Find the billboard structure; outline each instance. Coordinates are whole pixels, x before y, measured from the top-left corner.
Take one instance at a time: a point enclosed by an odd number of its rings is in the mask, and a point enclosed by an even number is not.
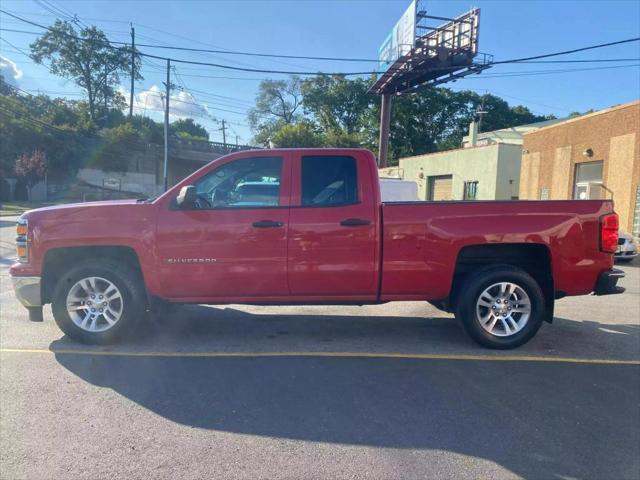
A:
[[[386,166],[390,117],[391,95],[409,93],[426,86],[432,86],[452,81],[470,74],[476,74],[490,67],[493,60],[492,56],[478,53],[478,41],[480,10],[476,7],[455,18],[450,18],[428,15],[424,9],[422,0],[412,0],[410,4],[383,43],[379,50],[378,78],[370,90],[382,95],[379,161],[380,166]]]

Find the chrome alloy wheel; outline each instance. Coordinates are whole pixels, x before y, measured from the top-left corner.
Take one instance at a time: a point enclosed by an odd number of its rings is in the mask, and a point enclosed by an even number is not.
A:
[[[500,282],[492,285],[485,289],[479,296],[476,303],[476,313],[477,319],[484,330],[492,335],[503,337],[514,335],[523,329],[531,316],[531,303],[527,294],[519,285],[509,282]]]
[[[83,330],[90,332],[103,332],[114,326],[122,316],[124,304],[121,292],[112,282],[101,277],[87,277],[80,280],[71,287],[66,299],[67,311],[72,321]]]

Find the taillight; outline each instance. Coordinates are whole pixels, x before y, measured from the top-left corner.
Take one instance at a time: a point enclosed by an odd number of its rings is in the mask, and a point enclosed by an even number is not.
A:
[[[28,224],[26,219],[19,218],[17,222],[16,229],[16,240],[17,260],[22,263],[28,263]]]
[[[600,250],[609,253],[614,253],[618,244],[618,228],[619,226],[617,214],[608,214],[600,217]]]

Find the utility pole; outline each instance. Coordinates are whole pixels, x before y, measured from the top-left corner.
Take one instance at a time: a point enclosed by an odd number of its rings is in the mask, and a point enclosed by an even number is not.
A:
[[[392,98],[390,93],[382,93],[379,142],[378,165],[379,168],[383,168],[387,166],[387,162],[390,126],[391,102]]]
[[[169,58],[167,58],[167,67],[166,80],[165,87],[166,85],[165,104],[164,127],[164,155],[163,178],[164,191],[166,191],[168,187],[168,179],[167,175],[168,171],[168,146],[169,124],[169,109],[171,84],[170,77],[170,69],[171,67]]]
[[[485,107],[486,93],[482,98],[482,102],[479,110],[475,111],[478,118],[478,124],[477,133],[479,134],[481,131],[481,129],[483,117],[487,112],[486,110],[485,112]]]
[[[227,151],[226,134],[226,128],[225,121],[223,118],[222,122],[222,126],[223,142],[225,152]]]
[[[132,43],[131,64],[131,81],[130,96],[129,119],[131,121],[133,113],[134,93],[135,66],[135,29],[131,23],[131,39]]]

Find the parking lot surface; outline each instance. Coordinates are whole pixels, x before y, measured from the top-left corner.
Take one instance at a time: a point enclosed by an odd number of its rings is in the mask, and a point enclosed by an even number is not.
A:
[[[14,299],[6,272],[13,252],[13,219],[0,218],[0,478],[352,478],[640,478],[640,263],[621,266],[628,276],[621,282],[628,292],[618,296],[568,298],[558,301],[553,325],[545,324],[532,342],[516,350],[504,352],[485,350],[468,339],[454,319],[421,301],[362,307],[312,307],[184,306],[163,314],[154,321],[141,322],[135,335],[118,345],[106,347],[81,346],[65,338],[57,328],[47,306],[44,323],[29,323],[25,309]]]

